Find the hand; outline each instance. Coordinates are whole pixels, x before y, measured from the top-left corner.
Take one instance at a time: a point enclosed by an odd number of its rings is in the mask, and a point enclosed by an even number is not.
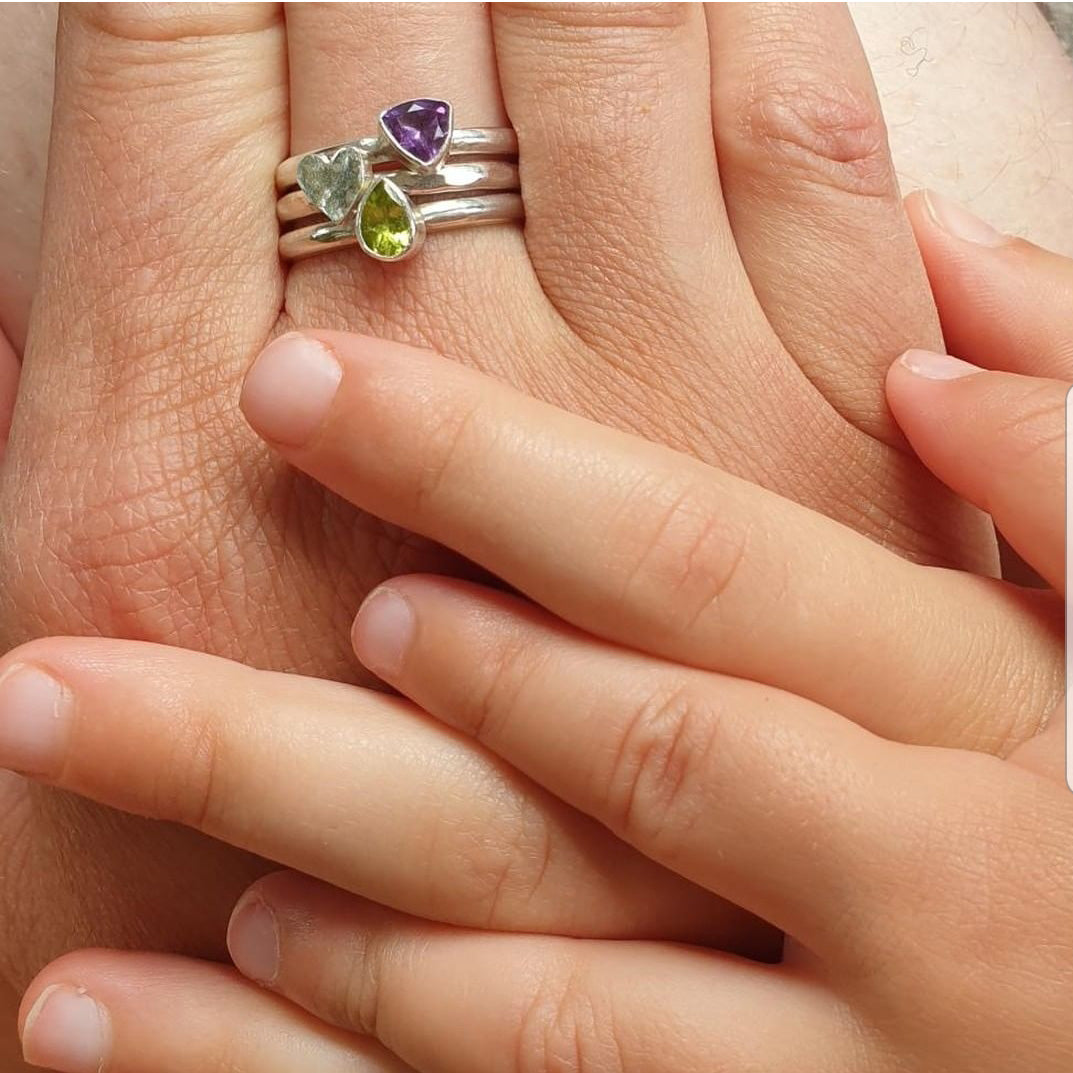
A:
[[[743,906],[787,932],[782,966],[765,966],[682,944],[501,934],[422,921],[290,872],[258,881],[233,915],[229,941],[238,968],[320,1018],[306,1025],[218,967],[102,951],[62,958],[31,987],[22,1009],[29,1057],[77,1073],[105,1061],[119,1073],[147,1060],[180,1071],[221,1060],[218,1026],[240,1016],[252,1029],[227,1047],[233,1067],[288,1060],[301,1037],[323,1069],[335,1068],[333,1025],[370,1034],[412,1067],[429,1073],[500,1068],[507,1053],[524,1069],[727,1068],[1005,1072],[1025,1054],[1039,1073],[1065,1069],[1073,966],[1059,941],[1072,924],[1073,800],[1061,782],[1061,720],[1046,721],[1061,690],[1020,693],[1007,758],[896,743],[920,708],[983,731],[998,715],[977,703],[1048,607],[1061,611],[1061,430],[1066,383],[984,371],[938,354],[911,352],[891,369],[887,393],[909,440],[938,476],[991,512],[1018,551],[1056,587],[1046,594],[909,564],[834,523],[684,457],[568,416],[427,353],[336,335],[278,341],[246,382],[245,412],[291,459],[376,511],[456,548],[544,606],[470,583],[418,576],[395,578],[365,601],[353,634],[362,661],[413,700],[681,879]],[[8,657],[1,696],[4,761],[111,804],[198,823],[226,838],[273,840],[266,850],[346,884],[345,854],[356,842],[348,777],[367,694],[235,669],[203,656],[122,642],[49,639]],[[1060,368],[1073,264],[999,237],[975,258],[920,218],[929,265],[948,276],[944,304],[952,325],[974,305],[954,285],[959,270],[983,277],[995,341],[1019,297],[1036,295],[1009,365]],[[305,757],[285,748],[284,720],[269,712],[264,743],[234,724],[234,711],[294,703],[306,692]],[[561,833],[545,824],[544,878],[522,890],[539,908],[564,874]],[[63,707],[16,693],[27,666],[63,682]],[[410,867],[428,864],[415,818],[390,821],[383,842],[415,848]],[[277,815],[263,814],[269,781],[284,793]],[[376,1070],[395,1059],[353,1038]],[[445,807],[470,828],[472,799]],[[435,841],[451,825],[442,819],[423,833]],[[175,755],[203,758],[175,772]],[[438,398],[435,421],[420,402]]]
[[[48,124],[51,102],[56,3],[14,3],[0,8],[0,143],[5,146],[4,165],[0,169],[0,202],[5,210],[0,215],[0,458],[6,443],[19,373],[19,360],[25,339],[37,266],[45,168],[48,150]]]
[[[778,10],[779,51],[768,48],[768,7],[700,8],[529,6],[404,7],[295,5],[284,23],[274,6],[92,6],[63,8],[41,276],[0,497],[3,518],[31,519],[0,534],[0,641],[7,646],[53,632],[97,633],[180,644],[269,667],[347,679],[358,675],[346,636],[354,607],[383,577],[405,570],[466,570],[459,560],[341,503],[276,460],[239,424],[233,401],[248,361],[271,336],[297,323],[359,328],[435,346],[542,397],[721,464],[857,526],[912,558],[992,570],[994,549],[982,518],[945,493],[900,449],[882,402],[880,368],[907,345],[938,345],[939,332],[900,203],[868,71],[843,8],[798,6]],[[500,123],[507,111],[519,134],[528,225],[436,237],[416,262],[389,271],[348,254],[320,257],[284,275],[278,265],[271,174],[282,156],[364,131],[382,104],[432,86],[452,98],[467,123]],[[22,986],[45,960],[75,943],[140,943],[211,956],[233,898],[265,865],[204,840],[126,818],[13,783],[0,833],[4,874],[0,974]]]

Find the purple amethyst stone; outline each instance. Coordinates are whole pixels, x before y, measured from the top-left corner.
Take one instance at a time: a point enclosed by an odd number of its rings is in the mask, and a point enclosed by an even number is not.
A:
[[[430,165],[439,158],[443,151],[451,129],[450,105],[446,101],[431,99],[417,99],[396,104],[384,112],[382,118],[383,127],[396,145],[421,164]]]

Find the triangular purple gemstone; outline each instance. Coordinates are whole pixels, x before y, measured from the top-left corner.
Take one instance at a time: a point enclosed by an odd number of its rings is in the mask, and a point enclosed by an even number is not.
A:
[[[382,118],[384,128],[397,145],[422,164],[431,164],[441,153],[451,129],[450,105],[446,101],[431,99],[417,99],[399,103],[384,112]]]

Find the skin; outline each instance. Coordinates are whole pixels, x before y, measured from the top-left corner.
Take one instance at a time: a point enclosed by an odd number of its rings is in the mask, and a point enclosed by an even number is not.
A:
[[[0,194],[5,208],[0,227],[0,327],[16,353],[21,354],[25,344],[31,301],[36,281],[52,101],[56,4],[47,3],[12,3],[4,6],[0,23],[0,102],[0,124],[5,146],[4,163],[0,173]]]
[[[0,14],[0,137],[5,147],[4,162],[0,170],[0,201],[6,207],[0,221],[0,420],[0,456],[6,442],[19,374],[18,360],[24,346],[37,268],[51,109],[56,4],[16,3],[4,5]]]
[[[927,186],[957,198],[1008,232],[1046,243],[1057,252],[1073,253],[1073,213],[1070,197],[1073,144],[1065,133],[1073,119],[1073,66],[1035,5],[994,3],[974,5],[850,3],[849,7],[870,64],[887,124],[896,172],[903,191]],[[10,152],[0,178],[0,192],[8,209],[0,223],[4,256],[0,269],[0,322],[18,354],[23,346],[37,265],[52,90],[57,5],[49,3],[4,4],[0,18],[5,33],[0,41],[0,128]],[[988,86],[988,123],[975,122],[980,86]]]
[[[290,323],[278,317],[284,282],[272,270],[270,211],[256,183],[289,148],[297,150],[350,134],[353,116],[447,78],[445,91],[474,122],[498,120],[483,23],[462,21],[450,73],[440,52],[368,75],[347,51],[362,34],[409,43],[424,36],[419,8],[378,16],[369,8],[291,18],[290,61],[302,91],[288,103],[282,92],[282,36],[274,15],[254,7],[238,23],[197,25],[198,14],[69,10],[62,34],[50,200],[58,209],[45,241],[41,296],[26,350],[26,376],[2,494],[6,516],[40,516],[44,533],[10,530],[4,540],[4,640],[9,644],[59,629],[155,638],[248,659],[258,665],[350,678],[360,676],[345,642],[347,612],[385,573],[445,563],[289,476],[235,429],[228,392],[266,336]],[[566,296],[585,286],[548,240],[540,272],[539,234],[531,222],[528,248],[509,232],[451,237],[402,283],[343,258],[301,268],[286,284],[286,310],[300,321],[373,330],[441,347],[548,399],[726,465],[850,521],[914,557],[991,568],[990,552],[974,520],[947,518],[934,487],[868,436],[897,437],[882,409],[878,381],[884,362],[906,344],[935,344],[935,325],[888,173],[869,90],[840,18],[816,27],[789,15],[777,27],[789,56],[838,91],[834,127],[769,126],[764,107],[736,96],[734,77],[760,71],[764,98],[778,103],[797,77],[793,64],[751,49],[748,26],[720,25],[722,85],[716,87],[717,130],[745,133],[721,140],[723,191],[735,240],[712,257],[719,296],[698,313],[680,302],[672,264],[645,282],[645,309],[630,290],[601,279],[594,307],[614,310],[614,323],[562,331],[563,301],[549,315],[535,289]],[[57,920],[76,941],[141,942],[198,954],[217,952],[225,907],[246,878],[264,866],[203,842],[130,822],[8,779],[2,786],[8,877],[2,974],[16,986],[59,948]],[[565,19],[557,39],[555,7],[545,12],[555,49],[536,55],[544,38],[510,16],[518,69],[536,72],[565,95],[571,55],[606,56],[607,88],[629,75],[641,100],[653,70],[617,72],[606,32]],[[521,337],[506,330],[497,311],[475,326],[448,325],[421,299],[435,279],[462,282],[446,301],[480,308],[478,265],[502,264],[530,282]],[[767,314],[749,328],[726,287],[738,248]],[[522,102],[511,117],[531,129],[537,164],[543,120],[531,103],[557,99],[506,81]],[[253,198],[225,165],[231,147],[254,129],[261,144],[237,168],[259,191]],[[767,220],[800,259],[774,265],[764,243]],[[683,30],[658,17],[622,32],[662,41]],[[326,88],[307,57],[326,48],[342,73]],[[189,110],[177,116],[164,83],[172,76],[192,85]],[[230,240],[221,218],[243,234],[238,274],[226,268]],[[893,277],[908,281],[881,310],[869,298]],[[182,235],[170,228],[166,202],[191,206]],[[556,197],[596,190],[580,169]],[[528,197],[531,219],[561,217],[553,198],[542,208]],[[20,352],[20,301],[3,322]],[[757,416],[782,406],[798,416],[770,427]],[[186,77],[220,56],[220,81]],[[141,891],[133,905],[94,876],[101,867],[120,891]],[[798,306],[821,314],[795,337]],[[294,518],[324,517],[325,531],[308,533]],[[828,222],[823,234],[792,230],[813,217]],[[75,890],[60,880],[74,869],[90,877]],[[825,266],[822,293],[807,286],[817,264]],[[662,310],[658,346],[650,329],[651,310]],[[190,886],[164,910],[177,885],[173,868]],[[786,351],[801,356],[811,395]],[[195,48],[183,42],[205,29],[214,35]],[[169,393],[178,369],[185,387],[181,400]],[[802,444],[818,456],[802,473]],[[846,343],[846,311],[860,334]],[[555,187],[534,173],[535,194]],[[876,355],[870,370],[858,365],[861,352]],[[612,267],[623,250],[600,249]],[[207,255],[200,235],[220,235]],[[221,123],[220,96],[235,105]]]
[[[1042,1073],[1064,1071],[1071,1045],[1073,961],[1063,940],[1073,922],[1073,801],[1064,782],[1062,716],[1049,700],[1020,693],[1019,720],[1034,729],[1002,759],[948,742],[938,750],[895,740],[908,712],[962,692],[962,728],[991,722],[972,672],[973,629],[991,596],[1001,601],[1005,643],[1016,647],[1026,594],[1013,585],[907,563],[845,527],[689,458],[556,410],[431,353],[337,333],[320,335],[342,375],[319,383],[297,336],[269,347],[245,383],[242,406],[249,422],[292,462],[359,504],[446,544],[500,575],[519,596],[452,578],[396,577],[365,600],[352,633],[358,658],[429,717],[515,770],[666,872],[753,912],[786,934],[779,965],[766,964],[638,932],[518,935],[460,919],[441,924],[346,893],[337,874],[277,873],[256,882],[234,908],[227,941],[238,972],[163,956],[92,951],[58,960],[28,990],[19,1019],[28,1059],[66,1072],[286,1068],[301,1043],[309,1070],[495,1071],[510,1054],[519,1070],[747,1070],[841,1073],[1001,1073],[1024,1062]],[[247,783],[253,769],[285,785],[270,714],[260,760],[232,722],[263,690],[306,692],[304,740],[365,762],[323,719],[331,689],[340,703],[369,704],[367,691],[236,668],[203,655],[133,642],[56,638],[27,645],[0,664],[0,760],[48,782],[136,811],[159,810],[227,837],[265,837],[280,860],[335,838],[349,852],[356,833],[340,825],[354,798],[341,769],[266,818],[264,789]],[[997,233],[973,253],[911,206],[948,328],[971,325],[985,346],[979,360],[1052,376],[997,371],[931,352],[910,351],[889,369],[886,393],[912,447],[949,486],[989,512],[1015,548],[1052,586],[1030,598],[1063,609],[1063,411],[1073,373],[1066,315],[1073,292],[1073,262]],[[838,583],[806,591],[833,556],[876,614],[876,637]],[[19,678],[29,672],[52,674],[64,693],[35,711]],[[392,842],[424,867],[426,815]],[[444,419],[415,436],[415,403],[433,388]],[[173,763],[191,736],[201,744],[210,781]],[[551,831],[541,880],[560,883],[563,860]],[[944,636],[926,636],[929,598],[946,609]],[[456,796],[447,810],[464,830],[474,799]],[[699,542],[687,520],[702,512],[713,520]],[[936,648],[946,645],[954,662],[934,679]],[[762,671],[750,662],[750,631],[767,655]],[[662,891],[647,875],[639,882],[656,903]],[[675,514],[650,490],[669,486]],[[541,883],[524,900],[540,913]],[[263,988],[301,1007],[275,1006]]]

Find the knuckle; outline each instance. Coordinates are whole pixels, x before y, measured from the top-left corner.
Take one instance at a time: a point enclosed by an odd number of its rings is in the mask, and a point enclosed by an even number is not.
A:
[[[271,3],[232,4],[196,3],[125,3],[106,2],[72,5],[66,14],[70,18],[76,18],[89,27],[118,40],[135,43],[160,44],[200,38],[256,32],[272,25],[279,19],[278,5]]]
[[[532,645],[531,639],[520,633],[498,637],[494,651],[487,653],[489,662],[482,674],[484,686],[474,692],[466,715],[466,731],[479,740],[486,742],[492,741],[516,711],[523,693],[545,664],[546,656],[539,647]]]
[[[631,3],[613,2],[597,4],[585,3],[553,3],[525,2],[497,5],[497,15],[505,16],[526,25],[544,42],[552,40],[562,45],[563,39],[590,42],[594,31],[614,31],[634,29],[659,31],[677,29],[690,23],[695,15],[689,3],[670,3],[648,2]]]
[[[621,512],[622,524],[613,535],[616,545],[635,548],[628,558],[620,599],[628,605],[638,598],[643,605],[658,608],[662,628],[674,635],[686,634],[729,593],[746,560],[750,531],[728,511],[719,511],[704,490],[689,485],[675,494],[664,509],[653,512],[650,486],[646,485],[634,491],[635,508],[628,503]],[[650,524],[638,527],[637,518],[652,517]]]
[[[463,477],[473,458],[479,454],[477,440],[486,430],[478,430],[478,409],[476,405],[461,406],[447,413],[429,427],[416,457],[429,460],[418,472],[414,487],[414,504],[417,511],[431,510],[442,491],[450,487],[456,477]],[[488,450],[492,445],[485,443],[480,446]]]
[[[734,162],[765,175],[789,169],[799,177],[847,193],[868,197],[895,198],[896,186],[888,149],[885,123],[874,97],[837,80],[818,80],[814,77],[789,77],[780,72],[750,82],[734,107],[736,122],[731,130]]]
[[[228,579],[238,567],[259,600],[279,601],[285,586],[270,569],[297,483],[284,473],[272,489],[269,503],[264,488],[271,475],[243,456],[232,431],[197,401],[197,414],[172,401],[165,417],[165,404],[134,383],[112,383],[112,368],[97,374],[110,385],[97,417],[69,411],[63,426],[13,444],[7,458],[13,463],[0,487],[0,510],[17,503],[19,514],[36,513],[37,525],[4,528],[0,534],[0,563],[5,583],[0,589],[0,634],[7,647],[30,636],[61,633],[97,634],[174,644],[238,657],[245,653],[252,604],[229,599]],[[257,521],[265,526],[266,544],[243,549],[234,534]],[[215,466],[208,456],[238,461]],[[289,651],[280,651],[280,662],[293,658]]]
[[[208,833],[222,829],[229,811],[226,770],[222,739],[212,718],[203,712],[187,711],[180,713],[183,721],[181,731],[176,736],[172,759],[160,767],[164,773],[156,789],[157,815]]]
[[[517,928],[540,911],[535,907],[544,884],[553,852],[552,837],[545,815],[534,802],[516,798],[497,814],[494,829],[475,831],[464,838],[458,869],[452,872],[450,896],[457,903],[459,890],[465,890],[464,900],[474,918],[490,928]]]
[[[0,499],[34,501],[41,517],[40,532],[6,531],[0,553],[7,574],[3,601],[12,608],[6,622],[41,622],[41,632],[109,632],[115,635],[196,644],[194,599],[184,600],[175,596],[198,587],[197,599],[203,609],[212,604],[214,594],[207,582],[206,558],[188,535],[204,517],[205,503],[179,485],[193,483],[167,471],[166,459],[152,457],[139,441],[130,451],[116,451],[105,458],[91,448],[78,455],[76,443],[51,442],[54,457],[68,463],[60,484],[48,488],[34,473],[8,483]]]
[[[1059,617],[1064,611],[1046,600],[1044,590],[1024,590],[1019,596],[1030,616],[1031,628],[1012,628],[1009,619],[985,620],[966,639],[960,658],[950,669],[949,681],[971,683],[958,707],[964,713],[961,718],[936,720],[926,724],[917,736],[939,744],[956,744],[975,751],[1004,757],[1038,733],[1049,712],[1060,702],[1064,692],[1064,665]]]
[[[708,697],[701,694],[693,683],[679,681],[660,685],[637,702],[618,735],[617,746],[606,770],[603,787],[597,789],[612,827],[629,841],[649,843],[656,839],[667,854],[673,855],[678,839],[701,818],[711,791],[710,757],[718,734],[719,714]]]
[[[534,997],[519,1019],[517,1041],[513,1065],[514,1073],[585,1073],[590,1070],[599,1070],[603,1073],[620,1073],[625,1068],[622,1056],[624,1052],[611,1001],[601,995],[582,965],[555,961],[535,988]]]
[[[155,4],[86,4],[61,13],[55,130],[65,149],[56,162],[56,184],[67,196],[88,203],[64,241],[92,241],[92,248],[78,252],[110,267],[100,275],[111,292],[124,292],[138,277],[125,278],[116,270],[132,263],[124,254],[128,249],[141,255],[139,267],[160,270],[162,294],[187,279],[187,272],[163,274],[173,266],[168,254],[181,247],[187,261],[196,260],[232,277],[237,265],[227,256],[228,242],[206,243],[202,227],[191,227],[192,215],[179,222],[174,211],[176,196],[199,208],[227,202],[235,207],[237,226],[255,227],[263,206],[249,196],[250,172],[271,166],[272,142],[285,118],[285,97],[277,78],[282,35],[265,30],[279,19],[273,5],[220,5],[220,12],[204,11],[217,5]],[[256,131],[267,131],[264,152],[251,152],[247,144]],[[94,284],[97,277],[83,272],[81,282]],[[108,247],[102,258],[97,243]]]
[[[98,163],[104,174],[116,180],[109,192],[112,197],[156,156],[147,150],[132,160],[123,148],[144,142],[145,126],[153,121],[168,128],[174,174],[178,172],[179,130],[194,144],[182,147],[205,165],[232,146],[238,130],[247,131],[253,121],[250,110],[239,106],[245,73],[252,58],[264,60],[274,55],[281,42],[264,32],[278,19],[272,4],[233,5],[249,9],[235,12],[228,4],[218,15],[198,10],[215,4],[103,4],[65,5],[73,10],[61,14],[58,49],[62,77],[71,80],[81,106],[97,120],[85,142],[106,149]],[[221,113],[218,102],[226,89],[236,103],[230,115]],[[272,113],[279,113],[279,105],[273,101]],[[264,93],[261,104],[272,95]],[[210,52],[215,62],[206,62]]]
[[[361,930],[350,936],[346,946],[340,953],[341,964],[332,957],[323,958],[313,1009],[325,1012],[329,1020],[362,1034],[376,1036],[379,1019],[385,961],[384,938],[371,931]]]

